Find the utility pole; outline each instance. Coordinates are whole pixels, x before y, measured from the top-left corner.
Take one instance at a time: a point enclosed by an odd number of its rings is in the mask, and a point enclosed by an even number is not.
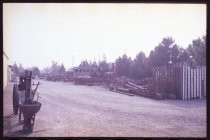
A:
[[[73,69],[74,61],[74,55],[72,55],[72,67]]]

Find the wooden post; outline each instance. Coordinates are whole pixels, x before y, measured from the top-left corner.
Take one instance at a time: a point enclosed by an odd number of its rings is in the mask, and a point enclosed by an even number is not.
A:
[[[26,70],[25,73],[25,83],[26,87],[25,92],[25,99],[26,103],[30,103],[30,101],[29,101],[31,97],[30,98],[31,94],[30,96],[31,90],[31,83],[32,75],[32,71],[30,71]]]

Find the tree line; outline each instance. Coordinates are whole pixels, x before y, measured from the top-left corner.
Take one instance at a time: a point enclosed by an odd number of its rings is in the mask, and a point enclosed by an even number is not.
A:
[[[152,75],[152,67],[171,65],[179,63],[187,63],[191,65],[206,65],[206,36],[202,36],[200,39],[200,37],[191,41],[193,42],[185,49],[179,46],[172,37],[167,37],[163,38],[161,42],[151,51],[148,57],[147,58],[145,54],[143,51],[139,52],[133,60],[128,55],[124,54],[116,59],[114,63],[115,65],[115,69],[117,73],[118,76],[125,76],[134,79],[139,79],[149,77],[153,76]],[[107,63],[105,55],[104,54],[103,59],[103,60],[97,63],[98,62],[89,62],[86,60],[82,61],[79,66],[87,66],[96,67],[99,71],[100,72],[105,72],[109,70],[109,64]],[[67,71],[63,64],[59,65],[56,61],[52,61],[52,65],[43,69],[44,74],[45,73],[54,74],[63,74],[67,72]],[[21,73],[24,69],[21,64],[18,67],[16,63],[12,66],[14,66],[14,70],[16,74],[17,74]],[[30,68],[33,72],[34,74],[39,76],[40,72],[39,68],[35,66],[35,67]]]
[[[23,68],[22,64],[19,64],[19,66],[17,66],[16,61],[13,65],[13,70],[16,75],[19,76],[25,71],[23,70],[27,70],[25,69],[33,71],[32,75],[33,74],[32,76],[37,76],[35,75],[40,76],[41,73],[38,67],[36,66],[35,66],[28,68]]]
[[[163,38],[161,42],[151,51],[148,57],[146,57],[145,53],[141,51],[136,56],[133,60],[125,54],[118,58],[115,62],[116,69],[119,76],[126,76],[130,78],[137,79],[145,78],[147,77],[151,77],[152,75],[152,67],[171,65],[179,63],[186,63],[192,65],[206,65],[206,36],[201,37],[203,38],[198,37],[200,38],[193,40],[191,44],[185,49],[176,44],[174,39],[171,37],[167,37]]]
[[[63,64],[59,65],[57,62],[53,61],[52,60],[52,65],[49,67],[44,68],[41,73],[40,69],[36,66],[31,67],[29,68],[25,68],[25,69],[22,67],[22,63],[21,65],[20,63],[18,67],[16,63],[13,64],[13,70],[16,75],[19,76],[23,73],[22,72],[27,69],[27,70],[31,70],[32,72],[32,76],[37,76],[35,75],[39,76],[43,73],[54,74],[65,74],[66,72],[66,70]]]

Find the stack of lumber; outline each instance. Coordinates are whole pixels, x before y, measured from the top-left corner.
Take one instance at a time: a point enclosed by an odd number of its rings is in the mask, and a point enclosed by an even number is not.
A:
[[[165,98],[165,94],[159,91],[153,83],[149,83],[146,85],[139,85],[134,82],[136,81],[133,81],[129,80],[131,81],[120,79],[119,79],[114,83],[109,85],[109,89],[112,91],[113,91],[129,95],[133,95],[131,96],[135,95],[133,94],[146,97],[151,98],[157,99],[161,99]],[[172,95],[171,98],[174,98]]]
[[[113,90],[117,92],[130,93],[128,94],[143,92],[145,89],[146,91],[146,88],[142,86],[137,85],[131,82],[125,82],[121,81],[114,85],[115,84],[111,84],[109,88],[111,90]]]

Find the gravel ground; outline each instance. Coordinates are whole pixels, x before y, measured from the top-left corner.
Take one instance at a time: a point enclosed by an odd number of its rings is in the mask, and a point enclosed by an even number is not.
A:
[[[4,97],[4,111],[4,123],[4,136],[9,136],[48,137],[75,137],[79,136],[96,137],[110,136],[115,137],[173,137],[206,137],[206,99],[196,99],[187,101],[177,100],[157,100],[136,96],[130,96],[110,91],[100,86],[96,86],[74,85],[70,83],[56,82],[52,82],[40,80],[41,84],[38,89],[41,97],[39,100],[42,104],[41,110],[37,114],[33,133],[26,135],[22,135],[22,125],[18,125],[18,116],[12,115],[11,97]],[[12,88],[8,89],[9,93],[7,94],[12,94]]]

